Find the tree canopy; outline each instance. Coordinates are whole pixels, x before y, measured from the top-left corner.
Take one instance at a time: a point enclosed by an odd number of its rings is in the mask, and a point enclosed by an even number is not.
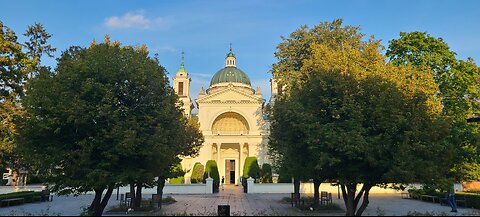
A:
[[[429,68],[417,68],[410,66],[396,66],[386,62],[386,57],[382,55],[380,43],[372,37],[365,42],[358,27],[342,26],[342,19],[331,22],[325,22],[311,28],[303,26],[281,42],[276,51],[278,62],[272,66],[272,74],[287,91],[276,99],[273,106],[271,120],[270,150],[280,158],[283,167],[290,167],[290,171],[312,171],[307,173],[312,178],[337,180],[341,185],[347,211],[347,215],[361,215],[368,204],[369,191],[374,185],[383,186],[387,183],[401,183],[417,181],[430,181],[445,174],[451,164],[455,151],[444,139],[449,129],[442,117],[440,100],[437,95],[438,87]],[[359,183],[363,184],[362,189],[356,189]]]
[[[476,124],[471,124],[467,123],[467,119],[480,116],[480,70],[471,57],[464,61],[457,59],[456,55],[442,38],[436,38],[424,32],[400,32],[400,39],[394,39],[390,41],[386,54],[392,64],[399,66],[409,65],[418,68],[429,68],[431,73],[439,87],[437,94],[442,101],[442,112],[444,116],[450,120],[451,129],[448,140],[452,144],[457,146],[458,156],[457,163],[452,169],[452,176],[458,180],[478,180],[480,177],[480,169],[478,157],[478,152],[480,137],[480,127]]]
[[[101,215],[114,188],[120,185],[132,183],[143,185],[152,184],[155,177],[162,173],[167,174],[179,155],[194,153],[199,148],[191,148],[198,144],[199,134],[188,134],[191,130],[186,119],[177,105],[177,98],[169,84],[164,69],[156,59],[149,57],[145,47],[121,46],[119,42],[111,42],[106,39],[104,43],[91,45],[88,49],[74,46],[63,52],[54,73],[40,72],[28,86],[23,102],[28,115],[21,123],[19,141],[20,148],[29,159],[35,159],[37,164],[43,165],[45,174],[49,174],[49,181],[53,183],[51,189],[61,194],[80,194],[94,190],[96,197],[89,208],[94,215]]]

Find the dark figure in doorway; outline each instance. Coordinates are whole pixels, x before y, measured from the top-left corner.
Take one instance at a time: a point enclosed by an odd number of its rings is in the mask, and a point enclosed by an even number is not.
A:
[[[224,176],[222,176],[221,182],[222,188],[222,192],[224,190],[224,186],[225,180]]]

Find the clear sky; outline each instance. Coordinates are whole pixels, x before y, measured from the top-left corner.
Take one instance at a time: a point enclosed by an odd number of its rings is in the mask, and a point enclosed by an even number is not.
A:
[[[103,41],[104,35],[109,34],[112,40],[118,40],[127,45],[146,44],[150,52],[159,54],[161,64],[168,70],[170,79],[174,75],[180,64],[182,50],[185,50],[185,65],[192,78],[192,100],[197,98],[200,87],[207,88],[214,73],[224,66],[224,59],[232,42],[237,59],[237,66],[249,75],[254,88],[260,86],[266,100],[270,99],[269,78],[269,69],[276,60],[274,54],[276,47],[281,41],[281,36],[286,36],[302,25],[311,26],[323,21],[331,21],[336,18],[343,18],[346,25],[360,26],[362,32],[368,36],[373,35],[387,46],[389,40],[398,38],[400,32],[425,31],[435,37],[442,37],[461,60],[471,56],[479,65],[480,55],[480,1],[428,0],[404,0],[400,1],[386,0],[379,1],[367,0],[336,1],[304,0],[241,0],[231,1],[227,0],[215,1],[211,0],[173,1],[160,0],[140,1],[117,0],[43,1],[0,0],[0,20],[20,35],[25,32],[28,25],[40,21],[52,35],[51,44],[58,49],[56,57],[65,49],[73,45],[88,46],[92,40]],[[46,59],[43,63],[55,67],[55,59]]]

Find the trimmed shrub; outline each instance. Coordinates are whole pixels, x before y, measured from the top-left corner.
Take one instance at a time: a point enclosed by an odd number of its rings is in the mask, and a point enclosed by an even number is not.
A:
[[[219,192],[219,186],[220,180],[218,168],[217,164],[215,160],[208,160],[205,167],[205,172],[203,178],[203,183],[206,183],[206,179],[210,176],[214,181],[214,193]]]
[[[170,178],[169,181],[170,184],[183,184],[185,183],[185,179],[183,175],[181,176],[179,176],[175,178]],[[174,172],[175,171],[183,171],[183,168],[181,164],[180,163],[173,167]]]
[[[480,194],[472,193],[461,192],[457,192],[456,194],[455,192],[455,197],[458,201],[458,199],[463,199],[464,196],[467,202],[467,207],[475,208],[476,209],[480,209]]]
[[[287,175],[280,174],[278,178],[278,183],[292,183],[292,177]]]
[[[243,175],[244,179],[249,179],[247,178],[251,177],[257,180],[259,177],[260,179],[261,171],[261,170],[256,157],[247,157],[245,160],[243,172]]]
[[[261,176],[260,181],[263,183],[272,183],[272,168],[270,164],[265,163],[265,164],[262,165],[261,172]]]
[[[205,170],[203,165],[199,162],[196,162],[193,168],[191,178],[191,183],[201,183],[203,182],[203,178]]]
[[[35,199],[40,200],[42,196],[42,192],[27,191],[24,191],[20,192],[16,192],[4,194],[0,194],[0,201],[3,200],[17,198],[23,198],[25,203],[29,203],[35,201]]]

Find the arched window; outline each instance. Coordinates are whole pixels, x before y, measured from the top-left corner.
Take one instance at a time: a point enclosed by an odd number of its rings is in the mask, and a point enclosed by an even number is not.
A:
[[[224,135],[243,135],[248,134],[249,128],[248,122],[246,120],[243,116],[237,113],[233,112],[226,112],[217,117],[214,122],[212,126],[212,130],[213,134]]]

